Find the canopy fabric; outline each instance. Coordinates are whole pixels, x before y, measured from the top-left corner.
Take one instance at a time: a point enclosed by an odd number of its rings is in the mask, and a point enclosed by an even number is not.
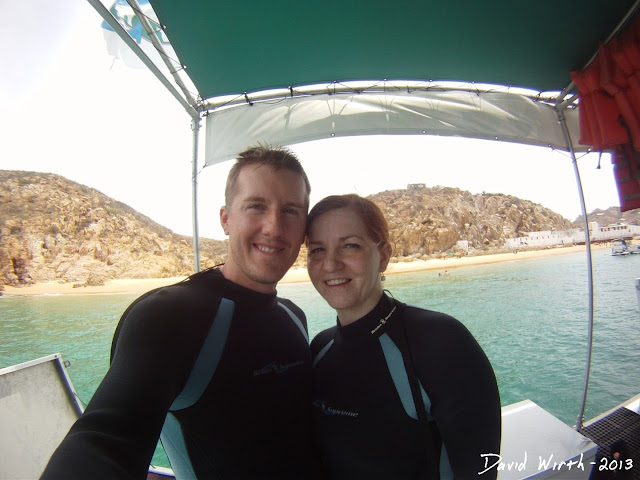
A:
[[[409,134],[448,135],[484,139],[491,139],[564,149],[566,145],[554,108],[549,104],[506,92],[416,91],[411,93],[401,92],[393,94],[327,94],[304,97],[283,98],[278,103],[258,102],[214,111],[207,117],[205,142],[206,148],[205,156],[207,165],[235,158],[238,152],[258,143],[283,144],[287,145],[336,136]],[[585,150],[589,147],[577,145],[579,126],[578,111],[571,108],[564,113],[577,150]]]
[[[388,81],[436,83],[462,82],[523,88],[536,92],[560,92],[572,86],[570,72],[585,67],[597,51],[600,42],[606,42],[638,6],[638,0],[581,0],[521,2],[490,0],[452,5],[447,2],[404,0],[391,4],[382,0],[354,1],[295,2],[290,0],[232,2],[149,0],[167,38],[196,91],[197,108],[208,115],[205,165],[235,157],[243,148],[258,141],[274,144],[288,144],[340,135],[409,134],[457,135],[478,138],[489,138],[568,149],[555,113],[546,102],[537,103],[530,95],[495,96],[425,91],[403,95],[396,92],[348,93],[329,98],[331,86],[360,81]],[[567,110],[569,134],[578,150],[579,129],[574,110]],[[272,102],[254,100],[261,92],[278,90],[292,93],[271,96]],[[299,93],[307,85],[327,85],[327,92]],[[233,108],[222,107],[220,98],[230,99]]]
[[[499,0],[455,3],[431,0],[368,1],[352,0],[297,1],[290,0],[227,2],[204,0],[149,0],[182,64],[203,99],[224,95],[239,94],[273,88],[354,80],[387,79],[461,81],[522,87],[540,91],[560,91],[571,82],[570,71],[583,68],[634,3],[634,0],[538,0],[534,2]]]

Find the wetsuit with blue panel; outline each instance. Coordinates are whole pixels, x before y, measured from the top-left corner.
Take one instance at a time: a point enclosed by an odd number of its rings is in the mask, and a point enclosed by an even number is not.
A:
[[[270,294],[259,293],[226,280],[218,269],[191,276],[187,281],[150,292],[133,303],[122,317],[114,337],[111,368],[86,409],[52,457],[42,479],[93,478],[144,478],[165,421],[169,430],[170,449],[182,449],[181,458],[171,458],[172,465],[186,478],[211,479],[287,479],[314,478],[318,470],[311,445],[310,420],[311,358],[304,314],[293,303]]]
[[[383,294],[377,306],[366,316],[344,327],[339,324],[317,335],[311,345],[314,358],[314,404],[313,415],[314,431],[326,472],[326,479],[386,479],[473,478],[496,479],[496,469],[479,476],[485,468],[484,453],[499,453],[501,433],[501,415],[499,394],[494,372],[485,354],[472,335],[459,321],[445,314],[407,306]],[[421,424],[413,398],[406,366],[407,360],[412,364],[425,407],[427,419]]]

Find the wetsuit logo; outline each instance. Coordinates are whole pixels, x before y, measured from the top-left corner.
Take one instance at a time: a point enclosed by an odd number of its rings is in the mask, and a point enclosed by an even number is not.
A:
[[[324,415],[335,415],[353,417],[358,417],[359,413],[357,412],[352,412],[344,410],[339,410],[332,407],[328,406],[326,401],[322,400],[313,400],[313,406],[318,408]]]
[[[279,375],[285,373],[292,368],[299,366],[304,364],[304,361],[295,361],[288,364],[283,364],[274,361],[258,369],[254,370],[253,375],[256,376],[274,373]]]

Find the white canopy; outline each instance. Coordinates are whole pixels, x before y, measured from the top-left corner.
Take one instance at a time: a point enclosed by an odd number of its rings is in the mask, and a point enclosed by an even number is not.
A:
[[[497,140],[549,147],[566,150],[567,144],[554,107],[546,102],[512,92],[439,90],[401,91],[395,94],[383,93],[359,93],[319,94],[308,96],[290,96],[244,103],[230,107],[210,111],[206,123],[206,140],[205,165],[211,165],[234,158],[248,146],[262,143],[287,145],[337,136],[412,134],[442,135]],[[564,112],[574,149],[585,152],[589,148],[579,144],[579,129],[578,110],[570,108]]]

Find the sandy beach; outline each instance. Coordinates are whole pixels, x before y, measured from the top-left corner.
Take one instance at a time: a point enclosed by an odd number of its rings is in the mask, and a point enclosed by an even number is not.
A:
[[[424,261],[390,263],[385,275],[392,275],[424,271],[437,270],[444,272],[446,270],[452,271],[458,268],[496,263],[518,261],[584,251],[585,246],[570,246],[572,247],[551,248],[542,250],[522,251],[516,253],[507,253],[457,258],[435,259]],[[73,288],[73,283],[61,283],[57,281],[46,282],[18,288],[5,285],[4,295],[52,295],[71,294],[75,295],[102,294],[143,293],[155,288],[175,283],[184,279],[186,277],[169,277],[171,278],[147,279],[120,279],[107,281],[103,286],[90,286]],[[306,269],[293,269],[288,272],[280,283],[297,283],[310,281]],[[597,252],[611,247],[603,245],[592,246],[592,251]]]

